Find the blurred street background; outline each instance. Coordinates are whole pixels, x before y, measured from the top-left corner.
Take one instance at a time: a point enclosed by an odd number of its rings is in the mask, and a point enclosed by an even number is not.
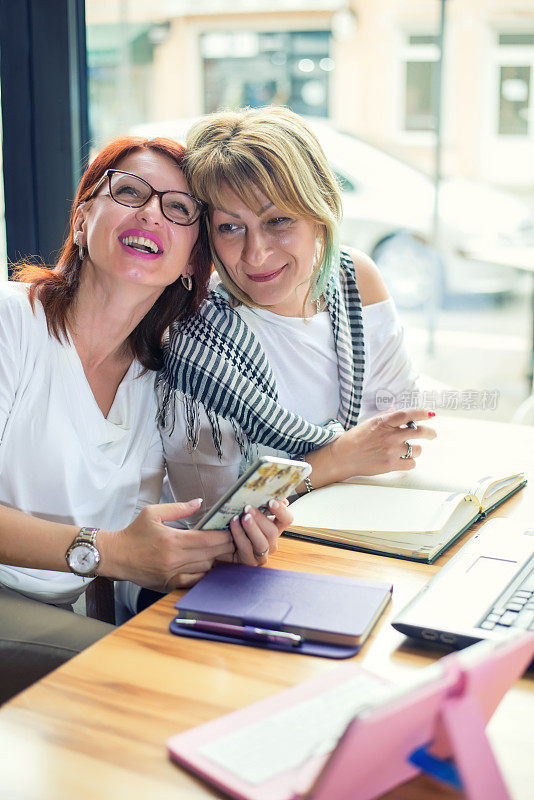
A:
[[[98,0],[85,0],[85,33],[90,146],[93,152],[111,137],[127,132],[183,138],[192,120],[215,109],[284,104],[309,119],[342,185],[344,206],[343,241],[370,254],[378,264],[399,307],[411,353],[421,372],[436,385],[457,393],[460,412],[509,421],[532,389],[534,254],[534,0],[272,0],[268,5],[257,0]],[[0,277],[7,277],[6,258],[1,259]],[[0,255],[6,250],[0,225]]]

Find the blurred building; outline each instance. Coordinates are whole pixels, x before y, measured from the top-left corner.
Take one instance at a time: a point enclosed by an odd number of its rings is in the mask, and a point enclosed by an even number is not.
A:
[[[432,170],[434,153],[435,81],[438,59],[440,0],[272,0],[268,7],[258,0],[87,0],[88,52],[90,71],[90,104],[93,135],[99,141],[141,122],[189,117],[222,107],[255,106],[273,102],[287,104],[301,114],[331,117],[339,126],[427,170]],[[534,0],[447,0],[443,98],[444,171],[526,191],[534,185],[534,125],[532,79],[534,68]]]

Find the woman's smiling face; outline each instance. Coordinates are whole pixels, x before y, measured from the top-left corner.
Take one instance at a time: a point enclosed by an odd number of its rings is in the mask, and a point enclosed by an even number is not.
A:
[[[189,271],[188,265],[190,254],[198,235],[198,221],[190,226],[176,225],[162,214],[158,196],[154,195],[142,208],[130,208],[115,202],[110,195],[106,179],[94,198],[79,209],[82,242],[87,248],[89,260],[98,271],[120,279],[158,289],[173,283],[180,275]],[[118,162],[115,168],[141,177],[157,190],[173,190],[189,193],[189,187],[179,166],[169,158],[154,151],[145,149],[133,152]]]
[[[210,210],[211,237],[217,254],[231,279],[254,303],[282,316],[301,316],[304,299],[309,288],[314,262],[317,232],[317,224],[312,220],[300,218],[282,211],[270,202],[260,190],[256,191],[257,207],[251,209],[229,186],[225,186],[220,196],[220,205]]]

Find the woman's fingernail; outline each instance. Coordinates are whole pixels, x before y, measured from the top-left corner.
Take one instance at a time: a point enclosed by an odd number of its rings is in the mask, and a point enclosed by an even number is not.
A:
[[[428,412],[428,417],[431,418],[436,416],[435,412],[431,411]]]
[[[275,510],[280,507],[278,506],[280,505],[278,501],[275,499],[271,499],[268,504],[268,505],[271,510]]]
[[[203,501],[203,498],[196,498],[189,501],[189,504],[195,507],[197,507],[201,505]]]
[[[250,505],[246,505],[243,510],[246,515],[252,511],[252,507]]]
[[[250,514],[245,514],[245,516],[243,518],[243,522],[247,522],[246,523],[250,522],[252,518]]]
[[[236,523],[239,522],[239,515],[235,515],[232,519],[232,522]]]

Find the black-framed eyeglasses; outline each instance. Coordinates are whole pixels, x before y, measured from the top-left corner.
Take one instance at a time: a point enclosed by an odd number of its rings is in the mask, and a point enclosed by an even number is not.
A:
[[[155,194],[159,197],[161,213],[171,222],[182,226],[189,226],[195,223],[206,209],[206,205],[189,193],[172,190],[157,191],[145,180],[134,174],[119,170],[108,169],[88,199],[92,199],[100,189],[103,182],[107,179],[111,198],[118,204],[132,208],[140,208],[147,204]]]

